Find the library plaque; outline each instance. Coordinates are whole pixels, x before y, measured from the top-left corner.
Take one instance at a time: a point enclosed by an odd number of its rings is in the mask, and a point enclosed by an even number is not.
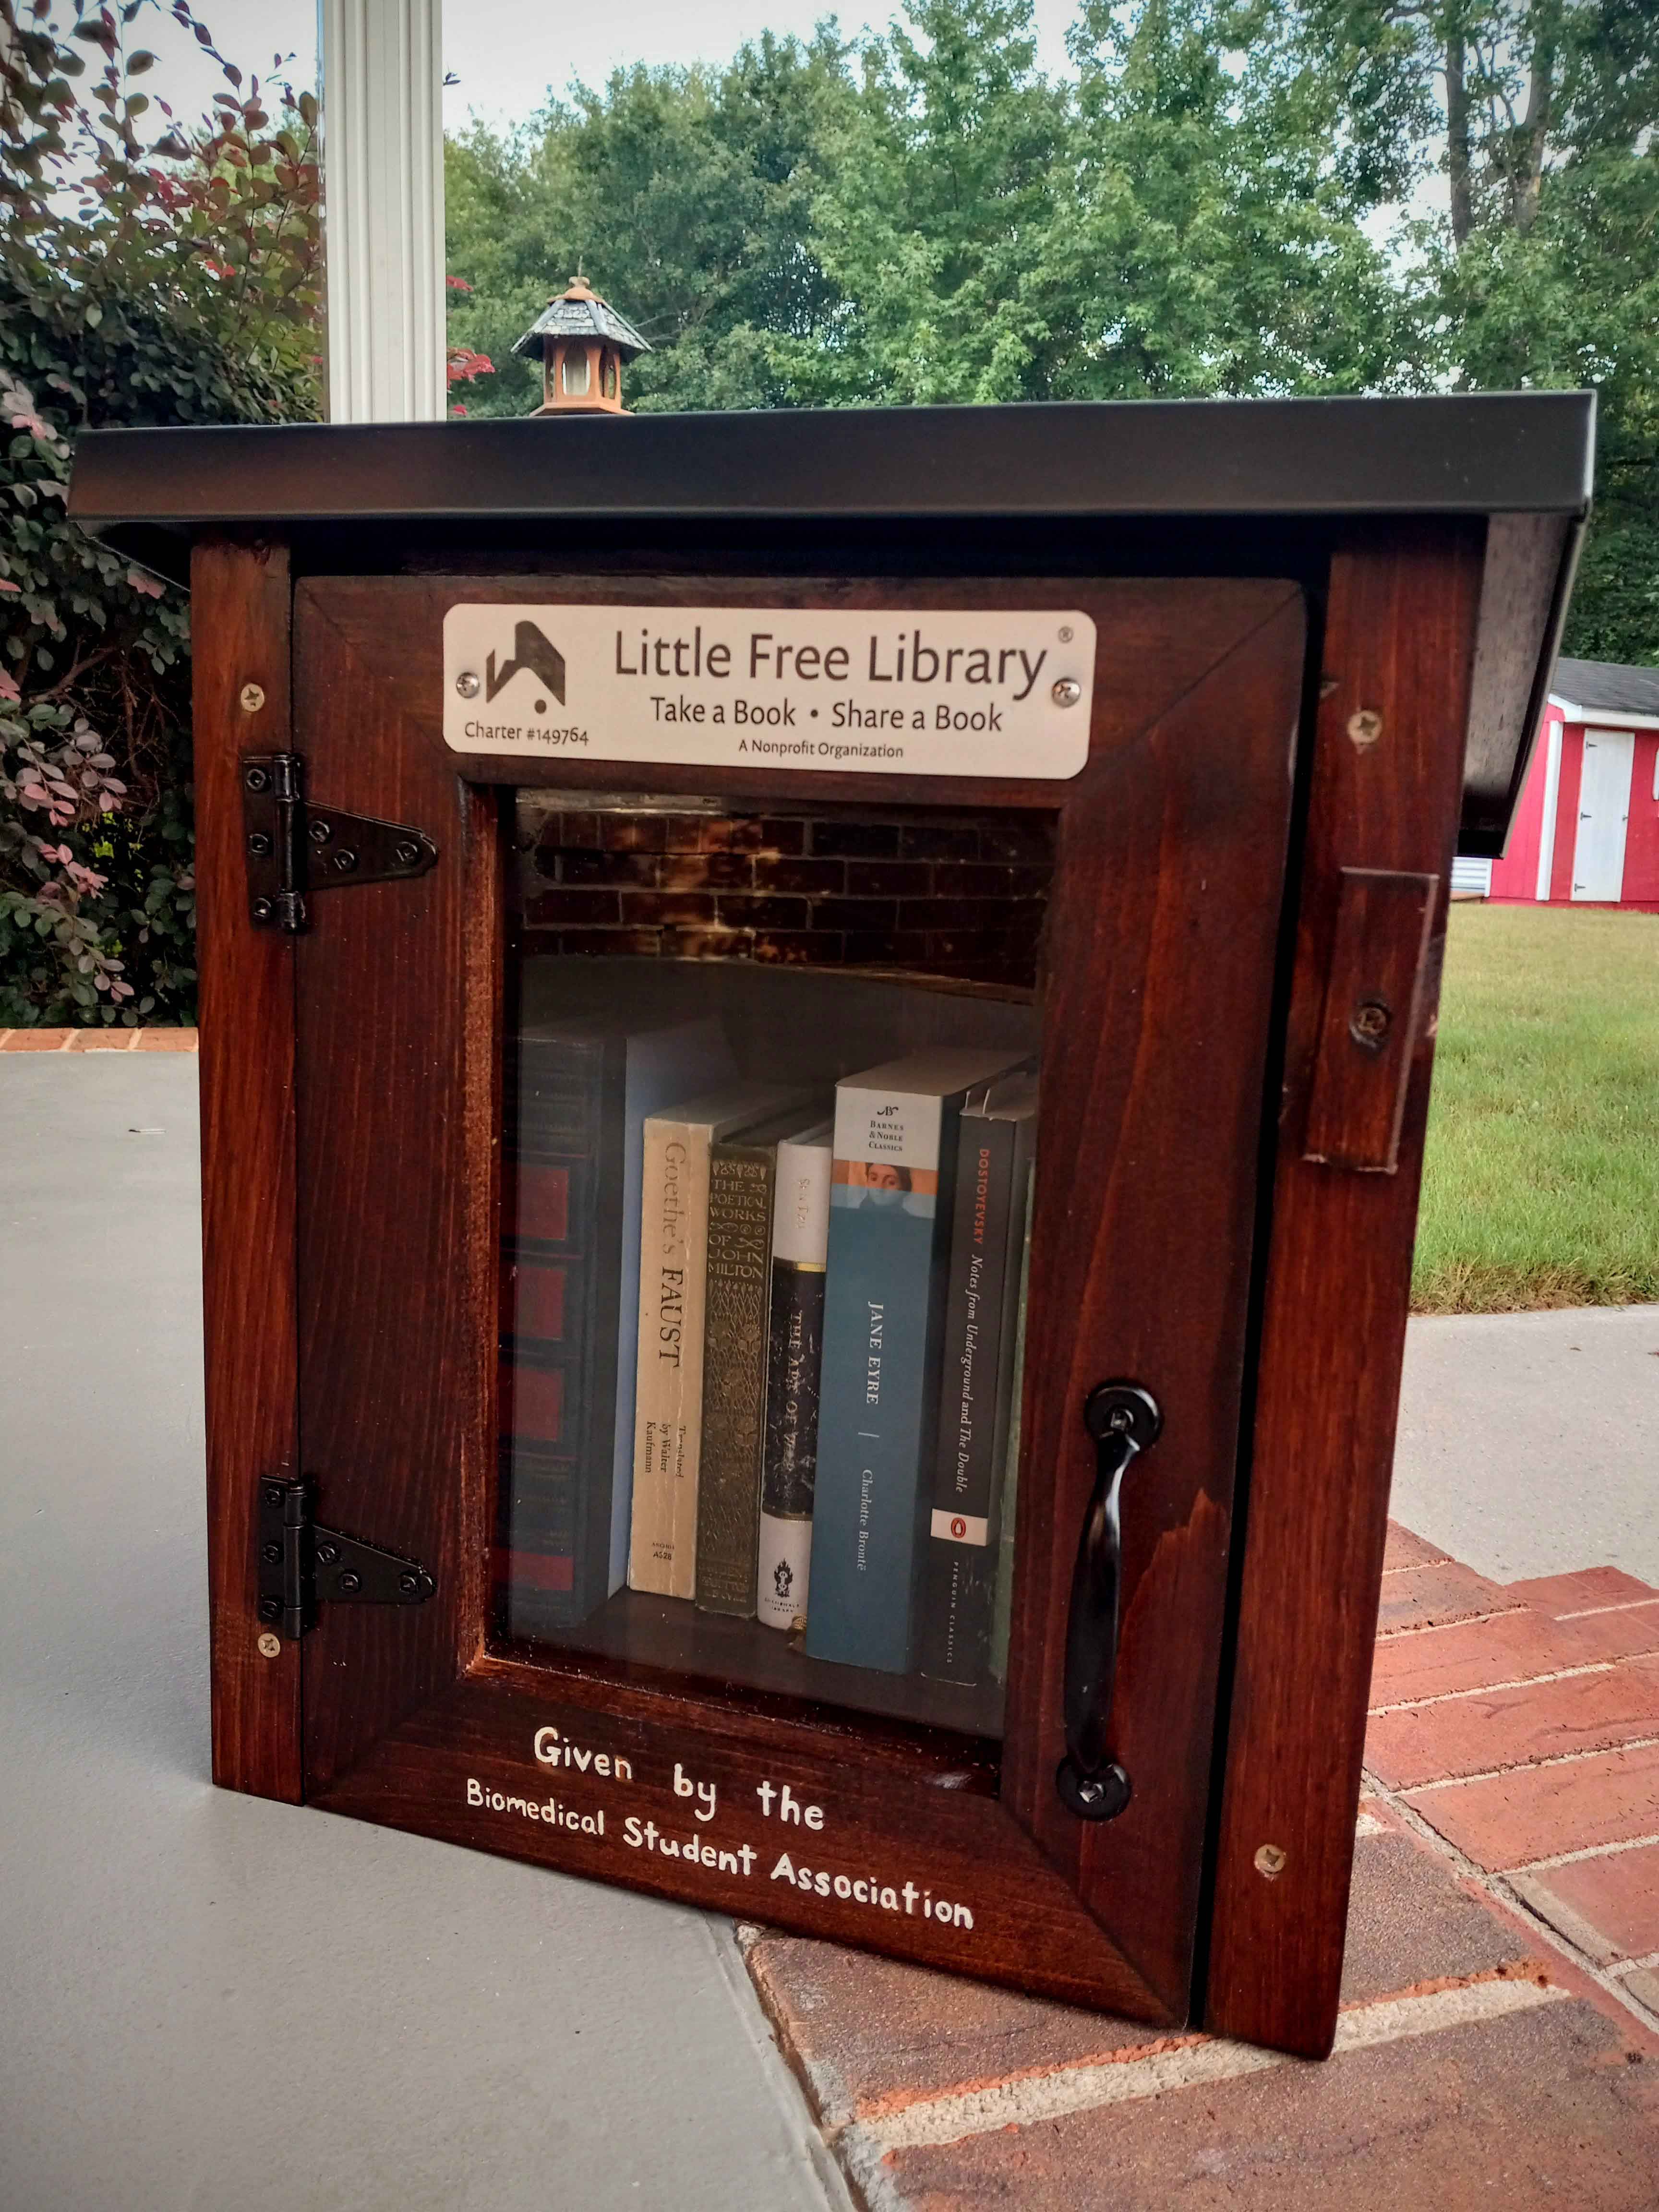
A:
[[[848,611],[624,605],[472,604],[451,606],[445,617],[444,737],[455,752],[732,767],[1060,780],[1075,776],[1086,761],[1096,651],[1096,624],[1078,611]]]

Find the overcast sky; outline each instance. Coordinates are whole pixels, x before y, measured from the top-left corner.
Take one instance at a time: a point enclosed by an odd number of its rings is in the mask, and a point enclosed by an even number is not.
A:
[[[805,38],[826,9],[822,0],[447,0],[445,26],[445,67],[460,81],[444,93],[446,126],[459,127],[473,110],[495,124],[522,118],[576,77],[597,88],[613,68],[635,63],[722,62],[765,29]],[[276,51],[295,57],[289,70],[295,83],[314,82],[318,38],[316,0],[193,0],[198,13],[228,60],[264,76]],[[186,116],[199,112],[222,86],[212,65],[161,6],[143,10],[127,36],[154,49],[160,58],[147,88]],[[1036,0],[1041,63],[1053,71],[1066,67],[1064,33],[1075,12],[1075,0]],[[883,29],[897,9],[891,0],[850,0],[837,11],[844,34],[870,25]]]

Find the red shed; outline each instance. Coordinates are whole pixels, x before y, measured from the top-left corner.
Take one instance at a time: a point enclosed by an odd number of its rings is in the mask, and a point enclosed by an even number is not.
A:
[[[1500,902],[1601,903],[1659,912],[1659,670],[1563,658],[1559,662],[1504,857],[1491,863],[1489,897]],[[1460,860],[1457,888],[1479,891],[1472,872],[1485,864]]]

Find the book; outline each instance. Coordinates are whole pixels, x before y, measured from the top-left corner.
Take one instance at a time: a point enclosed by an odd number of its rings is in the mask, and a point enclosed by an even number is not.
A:
[[[931,1498],[950,1228],[960,1109],[970,1091],[1008,1070],[1020,1056],[1007,1050],[939,1048],[842,1079],[836,1090],[812,1550],[812,1592],[805,1642],[809,1656],[892,1672],[908,1672],[915,1662],[917,1585]]]
[[[771,1241],[770,1315],[763,1465],[759,1515],[756,1613],[763,1624],[787,1632],[804,1627],[808,1605],[834,1121],[828,1120],[777,1145]]]
[[[638,1290],[626,1287],[638,1264],[639,1170],[629,1175],[629,1125],[637,1132],[647,1109],[732,1072],[731,1053],[718,1024],[706,1020],[634,1030],[618,1017],[585,1016],[527,1025],[517,1036],[509,1074],[512,1119],[504,1169],[500,1437],[499,1577],[506,1588],[504,1626],[511,1637],[544,1637],[586,1619],[621,1584],[625,1562]],[[615,1449],[617,1407],[627,1404],[630,1449],[619,1473]]]
[[[791,1106],[805,1103],[805,1094],[776,1085],[746,1084],[697,1097],[644,1119],[641,1149],[641,1217],[631,1528],[627,1580],[633,1589],[684,1598],[695,1597],[698,1481],[701,1452],[710,1146]]]
[[[1010,1424],[1026,1195],[1036,1126],[1037,1086],[1034,1075],[1020,1073],[979,1091],[965,1103],[958,1125],[957,1174],[948,1273],[936,1458],[922,1607],[921,1673],[933,1678],[972,1686],[988,1674],[1000,1544],[1000,1508]]]
[[[1018,1488],[1029,1291],[1035,1168],[1034,1162],[1027,1168],[1015,1338],[1009,1393],[1009,1418],[1002,1466],[1002,1493],[999,1513],[998,1558],[988,1663],[993,1680],[1006,1681],[1011,1629]]]
[[[647,1033],[629,1043],[622,1114],[623,1193],[612,1500],[609,1586],[614,1593],[627,1579],[630,1541],[639,1325],[643,1132],[646,1118],[680,1099],[738,1081],[738,1071],[728,1042],[718,1020],[705,1018]]]
[[[757,1540],[766,1418],[774,1182],[780,1139],[796,1134],[816,1117],[811,1109],[799,1109],[711,1145],[710,1160],[701,1462],[698,1475],[696,1601],[704,1610],[749,1619],[756,1615]]]

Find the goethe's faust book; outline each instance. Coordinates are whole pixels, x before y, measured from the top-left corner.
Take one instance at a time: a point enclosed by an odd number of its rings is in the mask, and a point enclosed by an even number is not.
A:
[[[711,1146],[701,1465],[698,1492],[696,1601],[705,1610],[749,1618],[756,1613],[757,1538],[764,1442],[774,1178],[780,1138],[798,1133],[813,1115],[799,1109]]]
[[[929,1498],[938,1414],[944,1296],[959,1114],[968,1092],[1007,1070],[1016,1056],[1004,1050],[933,1049],[842,1079],[836,1091],[812,1562],[812,1590],[805,1644],[810,1656],[898,1673],[915,1664],[917,1584]]]
[[[766,1406],[766,1436],[759,1526],[757,1613],[762,1623],[787,1632],[805,1623],[808,1605],[827,1251],[833,1122],[828,1120],[777,1146],[771,1243],[771,1308]]]
[[[1038,1095],[1035,1076],[1019,1073],[972,1095],[958,1123],[957,1162],[946,1296],[939,1413],[922,1617],[921,1672],[932,1677],[972,1685],[988,1674],[999,1547],[999,1510],[1016,1376],[1013,1370],[1029,1167]]]
[[[535,1638],[583,1620],[622,1583],[625,1571],[631,1485],[632,1419],[637,1323],[641,1132],[647,1110],[736,1073],[719,1024],[706,1020],[631,1030],[623,1019],[591,1015],[528,1025],[517,1038],[513,1154],[508,1162],[503,1311],[501,1517],[508,1634]],[[617,1431],[626,1422],[627,1448],[618,1455]]]
[[[628,1576],[630,1588],[664,1595],[694,1598],[702,1425],[711,1145],[805,1100],[804,1094],[775,1085],[745,1084],[693,1100],[646,1119],[643,1131],[636,1402],[635,1411],[632,1525]]]

